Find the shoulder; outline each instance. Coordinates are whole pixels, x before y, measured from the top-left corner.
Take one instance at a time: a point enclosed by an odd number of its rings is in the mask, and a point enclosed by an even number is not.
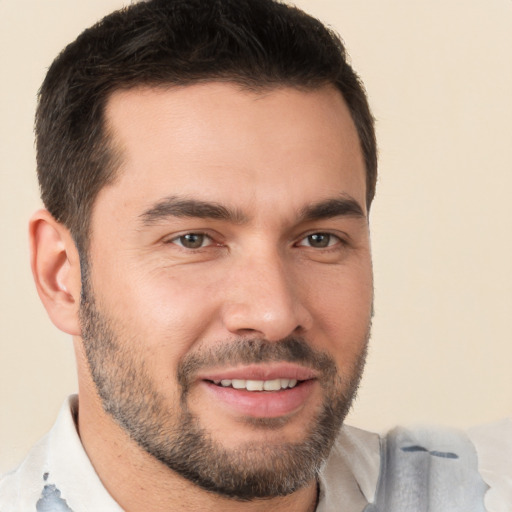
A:
[[[466,431],[442,427],[397,428],[388,433],[383,440],[382,469],[377,495],[379,500],[386,504],[391,511],[412,510],[419,506],[421,501],[443,503],[443,510],[471,512],[484,511],[501,512],[510,511],[512,496],[512,420],[473,428]]]
[[[321,502],[320,511],[338,510],[339,504],[343,503],[350,510],[392,510],[398,512],[421,510],[428,504],[443,504],[435,510],[455,512],[512,512],[512,418],[495,423],[472,428],[466,431],[438,426],[405,428],[397,427],[384,435],[380,435],[344,425],[335,443],[320,476]]]
[[[24,461],[16,470],[4,476],[0,481],[0,512],[20,512],[31,511],[46,512],[97,511],[121,512],[121,508],[115,502],[103,485],[96,473],[81,443],[76,426],[78,403],[76,396],[70,396],[63,405],[56,421],[49,433],[33,447]]]
[[[44,485],[44,469],[47,451],[47,444],[48,436],[44,436],[31,450],[20,466],[14,470],[0,477],[0,510],[3,512],[18,512],[22,510],[33,510],[40,496]]]
[[[478,463],[480,474],[489,487],[485,500],[487,510],[495,512],[510,512],[512,508],[512,417],[492,423],[474,427],[468,430],[468,436],[475,447],[478,457]]]
[[[32,448],[24,460],[16,469],[0,478],[0,512],[16,512],[32,510],[61,510],[53,507],[54,503],[59,503],[55,496],[59,489],[54,489],[51,476],[55,471],[56,462],[61,458],[72,459],[76,449],[70,439],[77,435],[74,425],[73,412],[77,405],[76,396],[71,396],[63,403],[56,422],[50,431],[38,442]],[[54,508],[47,508],[48,503]]]

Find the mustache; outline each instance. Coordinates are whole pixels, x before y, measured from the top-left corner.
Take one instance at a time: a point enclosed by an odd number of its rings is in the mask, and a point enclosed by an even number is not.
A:
[[[278,341],[270,341],[259,338],[242,338],[194,353],[187,354],[179,364],[177,376],[184,393],[188,390],[198,372],[203,370],[225,365],[235,366],[245,364],[252,364],[276,362],[286,362],[297,363],[317,371],[322,376],[331,378],[337,374],[337,367],[333,358],[327,353],[313,349],[304,338],[294,336]]]

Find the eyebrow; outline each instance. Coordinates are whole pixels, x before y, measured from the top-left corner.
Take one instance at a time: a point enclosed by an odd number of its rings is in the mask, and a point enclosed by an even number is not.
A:
[[[150,225],[170,217],[197,218],[220,220],[240,224],[248,221],[247,217],[239,210],[230,209],[216,202],[210,202],[193,199],[180,198],[172,196],[160,201],[140,215],[144,225]]]
[[[231,209],[218,203],[193,199],[182,198],[171,196],[158,202],[150,208],[143,212],[140,216],[144,225],[151,225],[170,217],[193,218],[220,220],[240,224],[248,222],[249,218],[240,209]],[[304,222],[339,217],[345,217],[366,218],[363,209],[357,201],[348,195],[343,195],[337,198],[332,198],[306,206],[299,212],[299,222]]]
[[[343,194],[341,197],[328,199],[320,202],[309,205],[303,208],[300,213],[300,218],[303,222],[308,221],[320,220],[337,217],[343,217],[366,218],[366,216],[363,209],[359,203],[349,195]]]

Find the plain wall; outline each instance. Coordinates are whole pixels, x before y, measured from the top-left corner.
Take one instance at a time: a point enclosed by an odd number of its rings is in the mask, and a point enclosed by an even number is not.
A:
[[[380,175],[377,197],[371,213],[376,299],[372,343],[365,377],[349,423],[378,432],[397,424],[439,423],[462,427],[494,420],[512,414],[512,108],[512,0],[301,0],[296,3],[332,26],[342,35],[355,66],[365,82],[376,119],[380,150]],[[29,268],[26,221],[39,206],[32,131],[36,92],[48,66],[62,47],[100,17],[123,4],[121,0],[0,0],[0,212],[1,216],[0,295],[0,472],[15,464],[52,423],[64,398],[77,389],[71,340],[51,325],[35,293]]]

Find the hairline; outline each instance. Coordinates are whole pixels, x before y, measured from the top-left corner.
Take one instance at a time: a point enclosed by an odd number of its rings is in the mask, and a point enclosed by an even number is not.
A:
[[[311,92],[318,91],[324,88],[330,88],[338,93],[347,108],[356,133],[360,152],[364,165],[366,194],[368,190],[368,168],[359,131],[351,109],[342,91],[336,82],[326,79],[322,79],[310,84],[298,83],[286,79],[273,82],[268,80],[241,76],[235,76],[205,77],[178,83],[170,81],[151,81],[120,85],[108,91],[103,98],[98,139],[101,150],[106,152],[105,173],[108,177],[96,192],[89,205],[85,217],[85,221],[81,226],[79,233],[72,233],[75,243],[80,251],[84,251],[84,255],[88,260],[91,236],[91,220],[98,196],[105,187],[114,184],[118,178],[123,160],[123,150],[116,138],[113,127],[109,124],[107,115],[109,104],[114,96],[119,93],[137,90],[156,90],[169,91],[204,84],[204,85],[220,83],[238,86],[240,91],[257,94],[284,89],[292,89],[302,92]],[[366,198],[366,207],[369,214],[372,199]]]

